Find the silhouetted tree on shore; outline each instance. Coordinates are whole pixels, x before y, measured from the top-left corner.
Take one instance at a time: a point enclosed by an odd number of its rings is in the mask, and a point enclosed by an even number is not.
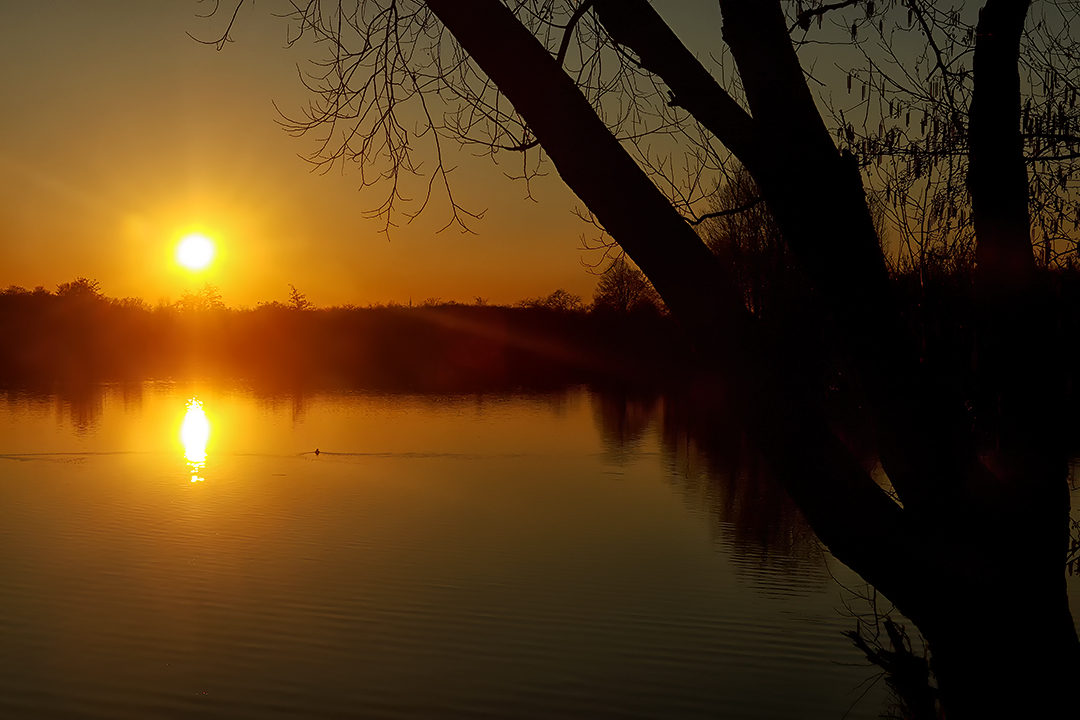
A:
[[[709,364],[728,381],[728,395],[775,472],[833,554],[861,574],[915,621],[932,646],[934,670],[949,717],[1001,717],[1065,709],[1080,668],[1080,648],[1063,583],[1070,507],[1062,413],[1064,360],[1032,249],[1028,170],[1022,129],[1031,125],[1019,74],[1020,48],[1045,25],[1027,26],[1027,0],[987,0],[972,31],[947,47],[937,42],[936,27],[956,10],[921,0],[894,3],[757,0],[719,0],[724,48],[734,63],[717,71],[729,90],[691,53],[646,0],[530,1],[506,5],[498,0],[386,0],[359,3],[354,13],[299,3],[295,13],[303,32],[333,48],[316,89],[322,99],[293,130],[332,127],[322,162],[352,157],[368,165],[388,159],[390,175],[416,168],[399,105],[428,93],[458,101],[441,120],[424,107],[431,125],[425,137],[437,145],[448,136],[495,151],[541,149],[560,175],[651,282]],[[821,116],[796,49],[839,25],[852,38],[885,30],[885,13],[904,12],[926,60],[900,69],[927,81],[932,136],[905,145],[915,177],[940,152],[963,153],[967,165],[958,178],[968,192],[975,240],[979,398],[990,398],[977,412],[993,416],[992,438],[977,437],[968,400],[922,349],[897,304],[864,188],[852,123],[829,127]],[[881,489],[833,432],[819,399],[746,307],[745,294],[731,268],[719,263],[678,210],[692,212],[697,179],[719,166],[729,150],[751,174],[784,240],[813,288],[876,429],[879,454],[897,498]],[[1058,183],[1066,188],[1077,146],[1074,85],[1055,96],[1041,96],[1043,167],[1059,158]],[[686,157],[700,159],[687,185],[675,186],[647,148],[651,129],[685,142]],[[868,157],[890,153],[885,113],[866,113],[861,132]],[[1071,15],[1065,6],[1046,58],[1072,58]],[[1046,87],[1058,87],[1077,67],[1050,63]],[[400,197],[394,182],[378,213],[389,217]],[[950,146],[935,144],[938,137],[963,138]],[[434,176],[447,181],[441,154]],[[458,222],[466,212],[451,199]]]
[[[658,295],[643,273],[628,264],[625,257],[621,255],[614,259],[606,270],[600,275],[593,297],[593,308],[598,311],[608,311],[625,314],[643,310],[657,312],[661,303]]]
[[[761,196],[761,192],[748,171],[741,166],[731,170],[714,199],[711,210],[700,231],[706,243],[725,266],[731,267],[734,278],[743,293],[747,309],[758,318],[767,315],[779,305],[789,305],[795,297],[804,302],[810,290],[800,274],[793,255],[784,243],[778,226]]]
[[[314,303],[308,300],[307,296],[296,289],[296,287],[290,284],[290,292],[288,305],[292,310],[302,311],[315,309]]]
[[[225,304],[217,287],[207,282],[198,290],[185,290],[182,294],[181,298],[176,304],[177,309],[186,312],[195,312],[202,313],[210,311],[225,309]]]
[[[581,297],[560,288],[545,297],[525,299],[518,304],[522,307],[543,308],[564,312],[578,312],[585,308]],[[477,302],[477,305],[484,305],[484,302]]]
[[[57,297],[85,300],[96,300],[103,299],[103,295],[100,288],[100,283],[96,280],[89,279],[84,277],[78,277],[75,280],[58,285],[56,293]]]

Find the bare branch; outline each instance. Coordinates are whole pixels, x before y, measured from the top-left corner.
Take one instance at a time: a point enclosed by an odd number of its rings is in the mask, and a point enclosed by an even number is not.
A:
[[[707,220],[735,215],[743,213],[755,207],[759,204],[763,202],[764,198],[758,196],[741,205],[733,208],[715,211],[703,214],[695,218],[687,218],[687,222],[694,226],[698,225]]]
[[[236,22],[241,7],[245,4],[246,0],[238,0],[235,6],[225,29],[217,39],[209,40],[203,40],[194,36],[190,32],[186,33],[190,38],[202,44],[215,46],[218,51],[222,50],[227,43],[231,41],[230,33]],[[220,5],[220,0],[214,0],[214,9],[202,17],[210,17],[214,15],[218,12]],[[199,0],[200,4],[204,0]]]
[[[796,23],[791,26],[789,32],[798,27],[805,31],[809,29],[812,20],[816,17],[821,17],[831,11],[846,8],[858,4],[864,0],[844,0],[841,2],[804,9],[796,14]]]

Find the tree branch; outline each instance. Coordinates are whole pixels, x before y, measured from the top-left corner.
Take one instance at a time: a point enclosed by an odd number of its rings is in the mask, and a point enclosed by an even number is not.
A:
[[[663,79],[669,89],[670,105],[682,108],[740,158],[749,169],[755,165],[756,149],[763,144],[750,116],[719,84],[690,52],[646,0],[595,0],[595,10],[600,21],[615,42],[628,48],[636,54],[642,68]]]
[[[797,14],[796,24],[789,28],[789,32],[793,31],[796,26],[805,31],[809,29],[811,22],[814,17],[823,16],[831,11],[841,9],[856,5],[864,0],[844,0],[844,1],[831,4],[823,5],[819,7],[806,9]]]
[[[696,226],[707,220],[722,217],[739,214],[751,209],[761,203],[765,199],[759,196],[739,206],[724,210],[716,211],[704,214],[695,218],[688,218],[687,221],[691,226]]]
[[[812,400],[789,373],[778,372],[783,360],[769,357],[732,278],[606,128],[570,78],[559,68],[554,59],[498,0],[426,0],[435,13],[527,121],[565,182],[583,201],[653,283],[703,355],[733,379],[733,399],[746,418],[750,432],[824,542],[842,559],[893,598],[910,593],[912,574],[923,572],[913,558],[921,550],[897,505],[881,490],[832,432]]]
[[[556,56],[556,60],[560,66],[563,64],[577,24],[584,15],[593,5],[593,0],[583,0],[575,9],[565,27],[564,32],[560,46]]]
[[[807,86],[778,0],[720,0],[724,23],[723,33],[736,61],[759,136],[770,139],[764,152],[764,171],[749,166],[784,236],[820,293],[841,336],[868,401],[877,428],[882,464],[907,509],[951,533],[961,512],[973,513],[964,495],[966,479],[987,477],[972,445],[963,402],[954,389],[920,361],[919,346],[896,305],[890,289],[887,268],[868,207],[860,173],[853,156],[838,153]]]
[[[230,35],[231,31],[234,26],[241,8],[245,3],[246,0],[238,0],[231,15],[226,28],[218,38],[213,40],[203,40],[196,37],[189,32],[185,33],[192,39],[202,44],[215,46],[218,51],[222,50],[227,43],[231,41]],[[220,0],[215,0],[214,8],[206,17],[216,14],[219,8]]]

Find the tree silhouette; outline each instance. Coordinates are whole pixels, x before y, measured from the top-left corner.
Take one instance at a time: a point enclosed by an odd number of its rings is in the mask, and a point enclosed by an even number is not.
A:
[[[96,300],[104,298],[99,281],[77,276],[75,280],[58,285],[56,293],[58,297],[75,299],[80,300]]]
[[[600,311],[608,310],[623,314],[646,308],[657,309],[659,299],[655,291],[641,272],[628,264],[624,256],[620,255],[614,259],[610,265],[601,275],[594,293],[593,308]]]
[[[318,100],[292,130],[328,129],[319,162],[357,159],[367,178],[390,177],[389,192],[374,213],[389,218],[401,198],[396,175],[419,167],[402,108],[416,104],[437,161],[431,179],[449,187],[441,146],[447,138],[524,156],[525,176],[535,171],[539,151],[651,282],[709,365],[729,381],[729,395],[754,441],[825,544],[915,621],[930,643],[944,705],[950,717],[998,717],[1065,707],[1080,664],[1080,649],[1064,590],[1069,508],[1063,415],[1063,361],[1031,243],[1030,188],[1053,177],[1067,199],[1072,159],[1077,157],[1072,3],[1054,24],[1028,22],[1029,0],[986,0],[968,34],[944,4],[863,0],[720,0],[722,50],[732,61],[709,71],[645,0],[528,0],[507,6],[498,0],[381,0],[359,3],[351,13],[312,2],[295,6],[300,30],[331,49],[312,85]],[[884,492],[834,433],[819,398],[749,310],[737,274],[714,257],[690,224],[713,176],[726,168],[731,154],[748,170],[783,239],[817,297],[874,425],[880,458],[896,496]],[[863,185],[868,163],[894,155],[910,167],[910,182],[883,190],[926,199],[916,205],[933,218],[951,217],[950,192],[970,199],[978,304],[975,396],[966,397],[914,337],[890,291],[888,267]],[[838,110],[829,125],[820,112],[798,51],[837,41],[837,28],[851,44],[884,31],[888,12],[904,13],[920,48],[908,63],[893,44],[862,48],[879,54],[860,87],[860,98],[887,102],[882,67],[889,62],[920,106],[900,104],[905,126],[912,108],[927,137],[897,135],[897,98],[886,113],[861,107],[859,124]],[[687,182],[675,182],[668,163],[649,150],[660,137],[683,153],[691,170]],[[1022,48],[1045,51],[1022,67],[1044,71],[1041,95],[1020,75]],[[923,172],[933,164],[950,168],[940,197]],[[1054,222],[1067,206],[1048,203]],[[455,222],[465,219],[451,196]]]
[[[300,311],[311,310],[315,308],[314,303],[308,300],[306,294],[302,293],[296,289],[297,288],[290,283],[290,293],[288,305],[292,309]]]
[[[217,287],[207,282],[198,290],[185,290],[182,294],[181,299],[176,303],[176,307],[182,311],[189,312],[206,312],[214,310],[221,310],[225,308],[225,304]]]
[[[713,210],[702,226],[702,235],[710,248],[724,264],[730,267],[744,296],[747,309],[759,318],[773,310],[776,295],[798,280],[793,258],[784,244],[778,227],[761,198],[761,191],[745,168],[736,168],[723,185],[713,203]]]

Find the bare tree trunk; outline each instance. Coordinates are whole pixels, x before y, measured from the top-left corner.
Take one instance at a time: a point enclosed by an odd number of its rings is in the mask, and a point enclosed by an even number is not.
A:
[[[989,0],[980,13],[973,64],[974,90],[970,108],[969,138],[970,142],[968,186],[972,197],[973,218],[977,237],[976,260],[981,285],[989,292],[1026,292],[1033,281],[1035,265],[1030,236],[1030,220],[1028,206],[1028,179],[1021,134],[1021,98],[1019,68],[1019,47],[1030,0]]]
[[[1038,434],[1019,432],[1011,456],[1024,471],[1001,479],[980,463],[965,427],[961,400],[920,365],[916,342],[890,299],[885,266],[856,166],[837,152],[809,95],[777,1],[721,0],[727,38],[738,64],[753,116],[740,109],[697,63],[644,0],[596,0],[595,12],[617,41],[637,52],[644,66],[670,85],[675,99],[738,154],[758,182],[782,232],[836,320],[873,409],[886,467],[904,502],[903,509],[886,497],[829,429],[814,400],[773,355],[744,306],[738,286],[615,139],[552,57],[499,0],[426,0],[434,12],[525,119],[562,177],[644,272],[706,359],[735,380],[732,391],[753,439],[830,551],[894,601],[929,637],[950,717],[1002,716],[994,708],[1049,707],[1069,694],[1068,676],[1080,670],[1080,651],[1064,592],[1062,519],[1069,512],[1060,445],[1045,443],[1052,418],[1042,414]],[[1049,407],[1041,387],[1034,405],[1016,405],[1018,427]],[[996,258],[1011,256],[1017,244],[1011,224],[1002,228]],[[1022,368],[1032,354],[1002,353],[1002,373]],[[1019,397],[1025,381],[1008,388],[1009,397]]]
[[[1068,706],[1068,689],[1080,673],[1080,647],[1068,606],[1063,568],[1069,540],[1069,500],[1063,414],[1065,379],[1047,289],[1038,277],[1030,234],[1027,170],[1022,152],[1019,51],[1030,0],[988,0],[980,13],[974,59],[974,88],[969,114],[969,185],[976,233],[976,278],[979,307],[979,373],[988,395],[998,408],[997,478],[968,492],[981,521],[970,530],[983,540],[984,559],[969,562],[970,586],[950,590],[951,602],[970,618],[964,623],[950,623],[943,618],[931,636],[945,696],[968,717],[1013,716]]]
[[[953,520],[965,510],[961,490],[965,478],[983,473],[965,430],[963,404],[954,389],[944,386],[920,364],[918,342],[907,327],[890,293],[887,271],[855,161],[838,153],[808,90],[778,2],[755,0],[723,0],[724,33],[737,63],[753,117],[741,116],[715,97],[725,95],[645,0],[597,0],[596,12],[617,41],[637,52],[644,66],[667,82],[677,102],[733,150],[757,181],[782,234],[832,315],[866,395],[878,429],[882,463],[909,510],[932,523],[945,516]]]
[[[796,387],[766,354],[735,282],[601,122],[583,96],[550,55],[499,0],[428,0],[428,5],[525,118],[565,182],[581,198],[646,275],[700,350],[723,374],[736,379],[732,391],[757,441],[809,517],[816,518],[815,530],[842,560],[863,567],[868,581],[899,593],[908,583],[897,581],[912,569],[911,541],[898,508],[882,491],[832,433],[803,388]]]

